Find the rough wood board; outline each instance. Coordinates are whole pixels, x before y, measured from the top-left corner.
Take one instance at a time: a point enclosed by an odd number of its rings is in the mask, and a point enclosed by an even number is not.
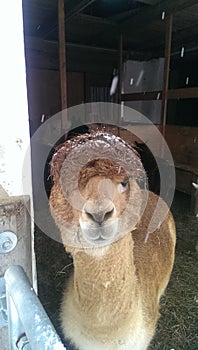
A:
[[[27,79],[28,93],[29,107],[30,123],[31,131],[34,132],[41,124],[41,120],[43,113],[45,116],[45,120],[56,113],[60,111],[61,107],[60,88],[60,76],[58,71],[53,71],[42,69],[33,69],[27,68]]]
[[[27,274],[29,279],[32,280],[31,263],[31,239],[30,218],[28,210],[29,206],[29,200],[28,196],[25,197],[21,196],[17,196],[3,199],[0,202],[0,232],[7,230],[13,231],[16,235],[18,239],[18,243],[14,250],[9,253],[5,254],[0,254],[0,276],[4,275],[5,271],[10,265],[17,264],[21,265],[24,269]]]
[[[12,252],[5,254],[0,254],[0,276],[3,276],[7,268],[12,265],[21,265],[24,269],[31,282],[32,280],[32,265],[31,242],[31,227],[30,216],[27,208],[30,208],[29,197],[27,196],[18,196],[14,197],[0,198],[0,233],[6,230],[11,230],[16,234],[18,241],[16,246]],[[7,327],[3,327],[5,328],[0,329],[0,346],[1,350],[9,350],[8,343]]]
[[[198,128],[196,127],[187,127],[167,125],[166,128],[165,134],[165,138],[172,153],[174,159],[176,163],[191,165],[192,166],[197,167],[198,163]]]
[[[149,91],[141,92],[129,93],[121,94],[121,100],[124,101],[140,101],[147,100],[145,101],[154,100],[161,100],[162,98],[162,92],[161,90],[157,90],[155,91]],[[198,98],[198,87],[193,87],[189,88],[185,88],[171,89],[167,90],[167,94],[166,98],[169,99],[185,99]]]

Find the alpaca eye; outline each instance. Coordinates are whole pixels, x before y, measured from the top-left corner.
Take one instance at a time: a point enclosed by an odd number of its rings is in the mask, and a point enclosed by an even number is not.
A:
[[[120,192],[122,192],[126,191],[126,190],[128,187],[128,180],[124,181],[123,180],[120,184]]]
[[[123,181],[125,182],[121,182],[122,187],[125,188],[127,187],[128,183],[128,181]]]

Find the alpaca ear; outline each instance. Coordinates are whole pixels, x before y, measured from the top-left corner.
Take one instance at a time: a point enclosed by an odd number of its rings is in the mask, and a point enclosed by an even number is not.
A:
[[[198,184],[197,184],[193,182],[192,181],[192,185],[197,191],[198,189]]]
[[[63,146],[58,149],[54,154],[51,160],[50,165],[50,175],[54,183],[59,180],[60,176],[61,168],[65,159],[66,159],[67,150],[64,144]]]
[[[58,170],[56,166],[57,163],[55,157],[56,159],[56,154],[54,155],[53,156],[49,164],[50,166],[50,177],[52,178],[53,184],[58,178]]]

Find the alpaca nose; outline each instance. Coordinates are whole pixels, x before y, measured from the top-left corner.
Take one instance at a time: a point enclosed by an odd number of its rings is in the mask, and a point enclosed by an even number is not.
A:
[[[97,203],[93,205],[90,205],[89,203],[85,205],[84,210],[84,212],[88,218],[97,223],[101,225],[101,224],[109,219],[113,216],[115,209],[114,205],[111,201],[111,203],[108,203],[108,205],[105,203]]]

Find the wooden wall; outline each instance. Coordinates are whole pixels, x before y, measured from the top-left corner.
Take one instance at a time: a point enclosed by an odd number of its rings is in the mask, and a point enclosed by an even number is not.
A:
[[[27,71],[28,100],[31,133],[32,135],[41,124],[41,119],[43,114],[45,116],[45,120],[49,118],[61,110],[60,89],[60,82],[59,71],[53,70],[40,69],[32,68],[28,68]],[[74,106],[83,102],[85,98],[84,87],[84,74],[79,72],[68,72],[68,90],[68,107]]]
[[[104,75],[111,73],[111,75],[113,70],[118,64],[118,52],[115,50],[91,49],[90,47],[66,44],[67,70],[71,72],[99,73],[101,73]],[[39,39],[38,38],[26,36],[25,38],[26,58],[27,67],[43,69],[54,70],[59,70],[59,56],[58,43]]]
[[[46,119],[58,112],[61,108],[59,67],[58,46],[58,42],[51,42],[32,37],[25,37],[25,43],[26,61],[29,108],[31,135],[41,124],[41,120],[43,113]],[[67,66],[67,81],[68,103],[68,108],[81,103],[90,101],[90,86],[98,87],[108,87],[110,86],[113,69],[118,65],[118,53],[114,50],[105,50],[107,51],[94,50],[84,47],[66,46]]]
[[[167,125],[166,128],[165,138],[167,142],[172,153],[174,159],[176,163],[187,164],[189,164],[198,168],[198,127],[187,127],[181,126]]]
[[[43,114],[45,116],[45,120],[56,113],[60,111],[60,107],[61,103],[60,98],[60,83],[59,72],[57,71],[41,69],[31,68],[27,68],[27,77],[28,99],[28,106],[29,110],[30,124],[31,134],[33,134],[37,128],[41,125],[41,120]]]
[[[85,100],[85,84],[84,73],[82,72],[67,72],[67,91],[68,107],[74,106],[83,103]]]

